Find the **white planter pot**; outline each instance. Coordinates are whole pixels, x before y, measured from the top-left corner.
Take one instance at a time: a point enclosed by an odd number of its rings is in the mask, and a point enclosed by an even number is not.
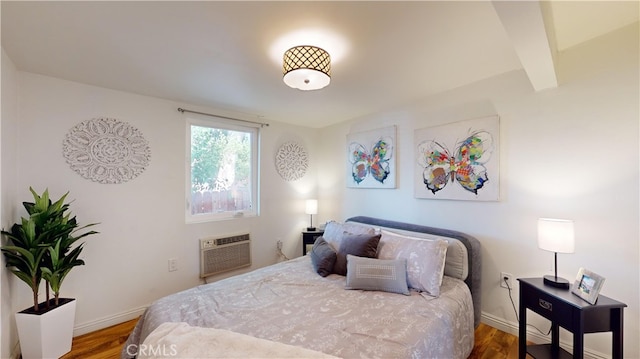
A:
[[[40,359],[59,358],[71,350],[76,307],[76,299],[73,300],[43,314],[38,315],[36,314],[16,313],[16,320],[21,351],[23,359]]]

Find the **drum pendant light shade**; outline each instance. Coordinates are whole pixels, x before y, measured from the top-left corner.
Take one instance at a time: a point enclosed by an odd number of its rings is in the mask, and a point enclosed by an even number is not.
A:
[[[302,90],[315,90],[323,88],[330,83],[331,61],[329,53],[318,47],[305,45],[293,47],[286,51],[283,56],[283,81],[290,87]]]

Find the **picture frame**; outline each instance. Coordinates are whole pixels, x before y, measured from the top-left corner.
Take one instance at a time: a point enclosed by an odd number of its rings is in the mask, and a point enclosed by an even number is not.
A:
[[[580,268],[571,289],[572,293],[578,296],[592,305],[596,303],[600,291],[606,278],[584,268]]]
[[[498,114],[485,117],[477,118],[414,130],[414,197],[420,199],[478,201],[499,201],[500,189],[500,120]]]
[[[392,125],[387,127],[361,132],[347,134],[347,142],[346,183],[348,188],[367,188],[390,189],[396,188],[396,161],[395,157],[396,135],[396,126]]]

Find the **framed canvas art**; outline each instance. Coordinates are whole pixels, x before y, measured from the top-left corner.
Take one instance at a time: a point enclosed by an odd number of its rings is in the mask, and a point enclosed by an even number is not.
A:
[[[414,179],[414,193],[416,198],[485,201],[497,201],[499,197],[499,120],[498,116],[486,117],[416,130],[414,134],[414,144],[416,153]]]
[[[394,149],[396,137],[396,125],[369,131],[350,134],[347,135],[347,187],[352,188],[395,188],[396,168],[394,154]]]

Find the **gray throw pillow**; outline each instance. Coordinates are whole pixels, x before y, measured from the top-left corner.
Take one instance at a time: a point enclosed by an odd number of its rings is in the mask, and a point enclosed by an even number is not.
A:
[[[318,237],[315,242],[310,253],[309,254],[311,258],[312,264],[315,271],[320,275],[324,277],[332,273],[335,261],[336,261],[336,253],[332,247],[325,241],[323,237]]]
[[[339,274],[343,276],[347,274],[347,255],[352,255],[360,257],[376,258],[378,244],[381,236],[380,234],[350,234],[345,232],[340,242],[340,247],[337,252],[337,256],[335,264],[333,268],[333,273]]]
[[[359,257],[347,255],[348,266],[345,289],[356,289],[374,291],[382,291],[410,295],[407,283],[407,272],[406,274],[407,263],[406,259],[385,260]]]

